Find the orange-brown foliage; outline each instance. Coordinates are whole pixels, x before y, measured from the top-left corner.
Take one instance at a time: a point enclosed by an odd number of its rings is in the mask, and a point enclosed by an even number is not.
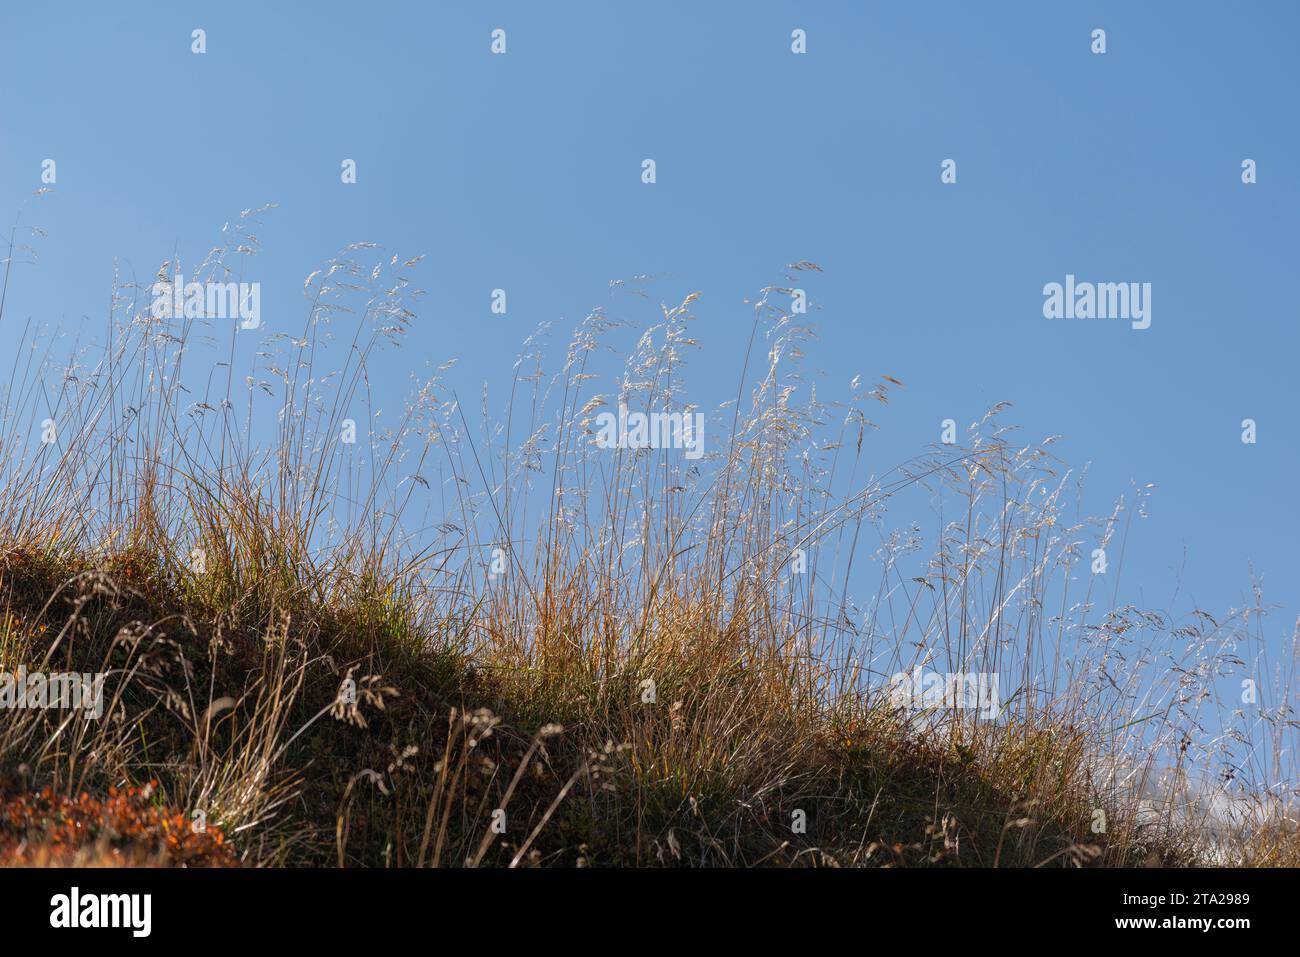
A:
[[[83,793],[74,798],[49,790],[20,795],[0,801],[0,866],[176,866],[221,867],[238,866],[237,858],[218,827],[210,826],[197,834],[181,811],[153,803],[153,786],[109,789],[108,796],[102,800]]]

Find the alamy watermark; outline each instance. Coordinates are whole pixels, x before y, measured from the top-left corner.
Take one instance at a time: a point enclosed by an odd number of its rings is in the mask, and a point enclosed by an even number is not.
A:
[[[617,414],[606,411],[598,414],[595,419],[598,430],[596,445],[603,449],[669,449],[683,449],[686,460],[699,460],[704,454],[704,413],[630,412],[626,404],[620,402]]]
[[[890,703],[898,707],[914,710],[957,709],[962,710],[978,710],[983,718],[994,718],[1000,707],[998,674],[966,672],[948,673],[928,672],[917,666],[911,673],[901,671],[890,678]]]
[[[91,719],[99,719],[103,713],[103,674],[29,672],[21,664],[15,674],[0,672],[0,709],[25,710],[38,710],[57,709],[85,711]]]
[[[260,283],[197,281],[186,283],[182,274],[177,273],[174,282],[157,281],[152,288],[151,316],[155,319],[186,318],[199,319],[240,319],[240,328],[252,330],[260,327]]]
[[[1132,329],[1147,329],[1151,324],[1151,304],[1152,284],[1148,282],[1105,282],[1101,283],[1077,282],[1073,274],[1066,274],[1065,283],[1049,282],[1043,288],[1043,316],[1050,319],[1108,319],[1131,320]]]
[[[79,887],[73,886],[68,894],[56,894],[50,899],[51,912],[49,921],[51,928],[62,929],[93,928],[117,928],[130,929],[134,938],[149,938],[151,931],[152,895],[147,893],[116,894],[102,893],[82,893]]]

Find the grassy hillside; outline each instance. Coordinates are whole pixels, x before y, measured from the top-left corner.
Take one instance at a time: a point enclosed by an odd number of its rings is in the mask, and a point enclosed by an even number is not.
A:
[[[1295,830],[1253,772],[1278,768],[1294,731],[1284,709],[1266,713],[1276,752],[1253,756],[1223,791],[1254,824],[1226,827],[1186,772],[1219,768],[1225,735],[1205,732],[1215,682],[1251,614],[1175,622],[1093,596],[1084,541],[1122,542],[1125,508],[1096,520],[1075,516],[1069,497],[1078,478],[1044,448],[1014,441],[995,408],[953,445],[936,444],[885,475],[869,475],[870,411],[902,385],[888,376],[835,402],[818,401],[793,365],[805,334],[782,308],[789,290],[773,286],[759,299],[734,402],[710,416],[708,456],[694,464],[673,451],[600,449],[592,443],[594,415],[623,401],[639,409],[686,409],[681,371],[692,348],[694,296],[637,329],[620,379],[608,394],[593,391],[594,364],[618,323],[598,311],[579,326],[557,369],[546,372],[540,342],[525,345],[503,417],[472,413],[435,377],[417,384],[396,428],[370,431],[373,355],[399,338],[415,315],[409,263],[360,245],[308,279],[302,329],[269,337],[248,373],[192,356],[208,336],[235,355],[232,328],[149,317],[147,289],[119,286],[102,345],[62,367],[25,348],[4,387],[0,545],[0,670],[104,674],[104,716],[67,709],[0,709],[0,862],[387,866],[898,866],[1066,866],[1297,863]],[[1001,701],[992,717],[953,707],[905,708],[888,695],[890,675],[920,667],[1000,676]],[[884,518],[893,496],[921,487],[944,502],[948,519],[938,540],[891,531]],[[881,583],[874,604],[853,606],[849,582],[867,573]],[[197,275],[223,277],[228,250],[216,250]],[[58,437],[38,441],[47,419]]]

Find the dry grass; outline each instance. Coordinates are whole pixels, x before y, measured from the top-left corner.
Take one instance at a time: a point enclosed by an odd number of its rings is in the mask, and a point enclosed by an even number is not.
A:
[[[61,367],[27,347],[4,389],[0,513],[0,667],[105,673],[106,716],[35,710],[0,711],[0,797],[41,792],[66,801],[156,782],[155,801],[186,819],[199,810],[246,865],[955,865],[1294,864],[1298,851],[1291,807],[1290,662],[1251,661],[1275,680],[1253,710],[1223,708],[1215,691],[1224,674],[1264,648],[1258,608],[1179,623],[1133,607],[1099,608],[1084,544],[1101,541],[1117,553],[1144,492],[1100,520],[1079,516],[1069,498],[1078,478],[1042,445],[1017,446],[997,407],[970,429],[962,446],[934,446],[886,475],[866,475],[872,408],[888,403],[901,383],[853,384],[844,402],[822,402],[797,368],[807,331],[778,306],[790,290],[772,286],[759,297],[735,399],[709,415],[709,456],[695,464],[673,452],[600,450],[591,443],[593,415],[619,401],[646,410],[689,410],[683,384],[696,296],[638,328],[596,311],[577,328],[558,371],[546,373],[544,335],[526,342],[500,420],[485,390],[477,426],[437,376],[417,383],[396,427],[372,434],[371,360],[405,333],[419,299],[406,262],[358,244],[308,279],[303,329],[268,337],[241,389],[234,375],[234,328],[150,317],[144,288],[115,287],[106,344]],[[926,663],[932,670],[998,674],[1002,709],[989,721],[956,709],[901,710],[885,694],[890,675]],[[251,212],[192,275],[224,279],[257,247]],[[938,538],[886,525],[892,500],[919,491],[941,507]],[[630,350],[609,396],[592,392],[605,349],[630,334]],[[58,423],[57,444],[32,441],[46,417]],[[851,596],[870,574],[879,581],[865,606]],[[337,441],[345,418],[357,420],[357,446]],[[204,348],[229,350],[222,366],[190,356]]]

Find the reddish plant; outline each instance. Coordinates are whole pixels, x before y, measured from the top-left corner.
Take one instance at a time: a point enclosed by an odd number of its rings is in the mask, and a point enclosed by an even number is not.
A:
[[[0,801],[0,866],[162,866],[219,867],[238,866],[238,859],[219,828],[210,825],[197,830],[181,811],[153,803],[154,783],[146,787],[111,788],[103,800],[83,793],[74,798],[54,793],[49,789],[23,794]]]

